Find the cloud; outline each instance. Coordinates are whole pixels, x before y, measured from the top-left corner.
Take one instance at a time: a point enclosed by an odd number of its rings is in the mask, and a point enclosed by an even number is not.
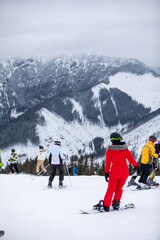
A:
[[[160,30],[159,25],[160,21],[159,10],[160,5],[158,0],[143,0],[139,1],[115,0],[80,0],[37,0],[33,1],[13,0],[15,1],[8,0],[4,1],[0,0],[0,27],[1,31],[0,40],[0,51],[2,57],[13,56],[31,56],[63,54],[86,53],[106,54],[111,56],[132,57],[139,59],[150,65],[158,65],[160,59],[159,48]]]

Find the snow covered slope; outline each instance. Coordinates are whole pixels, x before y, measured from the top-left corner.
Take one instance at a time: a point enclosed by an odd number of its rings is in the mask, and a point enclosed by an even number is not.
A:
[[[160,239],[160,232],[157,227],[159,222],[159,204],[160,188],[141,191],[131,191],[127,188],[124,189],[121,204],[123,206],[128,203],[135,203],[135,209],[91,215],[82,215],[78,213],[80,209],[86,210],[91,209],[93,205],[99,202],[99,200],[103,199],[106,191],[107,185],[103,177],[97,176],[85,176],[71,177],[72,187],[70,187],[70,182],[66,175],[64,182],[67,188],[56,191],[54,189],[44,190],[48,182],[48,177],[38,177],[33,180],[33,177],[28,175],[4,175],[0,174],[0,202],[1,206],[0,219],[0,228],[5,230],[5,236],[1,239],[6,240],[51,240],[55,239],[60,240],[90,240],[88,239],[97,240],[122,240],[156,240]],[[54,185],[58,185],[58,177],[55,177]],[[160,177],[157,177],[157,180],[160,184]]]
[[[160,97],[159,99],[160,93],[160,78],[158,77],[154,77],[154,76],[150,74],[138,75],[127,73],[119,73],[114,76],[110,76],[110,82],[109,87],[115,87],[126,93],[130,96],[135,100],[142,104],[146,107],[150,107],[152,111],[153,111],[157,110],[160,106]]]

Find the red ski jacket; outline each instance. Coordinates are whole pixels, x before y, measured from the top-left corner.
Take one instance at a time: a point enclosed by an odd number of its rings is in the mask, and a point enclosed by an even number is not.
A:
[[[136,167],[138,164],[133,157],[126,144],[122,145],[109,145],[106,153],[105,172],[108,173],[110,172],[110,176],[115,176],[119,178],[128,177],[129,173],[129,171],[126,159],[128,159],[131,164]]]

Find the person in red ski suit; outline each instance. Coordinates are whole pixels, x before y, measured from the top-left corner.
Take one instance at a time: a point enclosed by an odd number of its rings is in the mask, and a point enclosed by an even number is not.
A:
[[[122,197],[123,190],[122,189],[129,175],[129,171],[126,159],[128,159],[131,164],[136,168],[138,168],[138,164],[135,159],[134,159],[125,142],[121,142],[122,138],[120,134],[116,133],[112,133],[110,137],[112,144],[113,145],[109,145],[106,153],[105,170],[105,178],[108,183],[108,187],[104,198],[103,206],[105,211],[109,211],[112,202],[112,207],[117,210],[119,209],[121,197]],[[113,196],[114,193],[114,198]]]

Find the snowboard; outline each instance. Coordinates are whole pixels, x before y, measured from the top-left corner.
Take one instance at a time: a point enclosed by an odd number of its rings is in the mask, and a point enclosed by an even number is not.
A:
[[[150,188],[143,188],[139,189],[141,188],[132,189],[131,191],[140,191],[149,190],[156,189],[160,188],[160,185],[156,185],[158,186],[150,186]]]
[[[0,237],[1,237],[6,233],[4,231],[0,230]]]
[[[107,212],[105,212],[102,208],[99,212],[99,210],[92,209],[90,210],[80,210],[80,214],[92,214],[105,213],[109,213]],[[117,212],[123,210],[132,209],[130,208],[135,208],[135,205],[133,203],[129,203],[129,204],[124,205],[126,206],[122,206],[117,210],[116,210],[112,208],[111,208],[109,212],[110,212],[114,211]]]

